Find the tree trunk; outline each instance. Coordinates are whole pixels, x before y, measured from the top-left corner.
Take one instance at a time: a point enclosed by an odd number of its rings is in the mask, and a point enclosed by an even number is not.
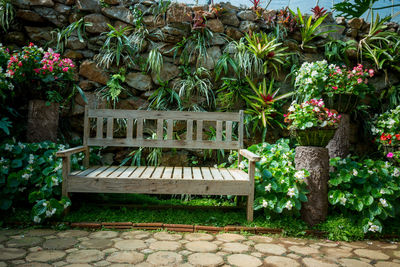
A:
[[[37,142],[48,141],[57,142],[57,133],[59,117],[59,103],[52,103],[48,106],[46,105],[46,101],[40,100],[30,100],[29,105],[28,117],[27,132],[27,142]]]
[[[297,170],[306,169],[311,175],[305,179],[309,192],[308,196],[308,202],[303,203],[301,211],[302,219],[307,223],[312,226],[326,219],[328,208],[328,191],[329,169],[329,158],[328,149],[320,147],[300,146],[296,148],[295,164]]]
[[[344,158],[349,154],[350,142],[350,115],[348,114],[341,114],[341,120],[339,124],[339,126],[334,136],[329,143],[326,148],[328,148],[329,152],[329,157],[332,158],[337,157]]]

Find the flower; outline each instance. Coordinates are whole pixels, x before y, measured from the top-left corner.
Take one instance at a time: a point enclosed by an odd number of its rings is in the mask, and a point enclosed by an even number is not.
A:
[[[269,185],[265,186],[265,190],[266,192],[270,192],[272,185],[271,184],[267,184]]]
[[[288,201],[287,202],[285,206],[286,209],[291,210],[293,206],[290,200]]]
[[[262,205],[265,209],[268,205],[268,202],[264,199],[262,203]]]
[[[357,176],[358,175],[358,171],[355,169],[354,168],[352,172],[353,176]]]
[[[23,180],[28,180],[31,176],[32,175],[26,173],[22,175],[21,178],[25,179]]]
[[[35,223],[40,223],[41,222],[41,218],[38,216],[34,216],[34,219],[33,219]]]
[[[291,198],[295,195],[295,188],[289,188],[288,191],[287,195]]]
[[[302,169],[301,171],[297,171],[294,175],[295,178],[299,180],[303,180],[305,177],[305,173]]]
[[[12,151],[13,147],[13,145],[7,144],[5,144],[5,146],[4,150],[11,151]]]
[[[386,200],[381,198],[379,200],[383,207],[387,207],[388,205]]]
[[[390,152],[385,156],[388,158],[393,158],[394,154],[391,152]]]
[[[380,228],[378,228],[380,227],[371,223],[370,227],[369,227],[368,231],[375,232],[379,231]]]
[[[34,156],[35,155],[31,154],[29,156],[28,162],[29,164],[33,164],[34,162]]]
[[[54,215],[56,211],[56,209],[54,208],[51,210],[46,210],[46,217],[50,217]]]
[[[400,170],[397,168],[395,168],[393,174],[394,177],[399,177],[400,175]]]
[[[345,204],[347,200],[345,197],[341,197],[340,200],[339,199],[341,205],[345,205]]]

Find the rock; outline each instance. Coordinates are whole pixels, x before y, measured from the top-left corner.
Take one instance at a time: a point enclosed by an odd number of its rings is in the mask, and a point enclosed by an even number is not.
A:
[[[400,263],[398,260],[398,263],[387,261],[380,261],[376,263],[375,266],[376,267],[400,267]]]
[[[307,196],[308,198],[308,202],[302,203],[302,219],[310,225],[314,225],[326,219],[328,207],[328,189],[327,185],[329,177],[329,156],[328,149],[319,147],[314,147],[298,146],[296,149],[296,153],[295,160],[296,170],[306,169],[310,174],[310,176],[304,179],[310,192]]]
[[[166,251],[159,251],[149,255],[147,259],[147,262],[155,266],[162,266],[166,265],[171,266],[176,266],[181,263],[183,259],[182,255],[179,254],[174,252]]]
[[[42,242],[42,238],[36,237],[32,237],[26,236],[28,237],[23,236],[25,237],[17,238],[13,238],[6,243],[6,246],[9,247],[30,247],[35,246],[41,243]]]
[[[217,46],[223,45],[229,42],[228,41],[228,40],[220,34],[216,33],[215,33],[211,41],[210,45],[214,46],[219,45]]]
[[[220,17],[221,22],[225,25],[229,25],[231,26],[238,27],[240,23],[240,22],[237,16],[235,11],[229,11],[227,12],[222,14]]]
[[[30,1],[28,0],[13,0],[12,3],[15,7],[17,7],[21,9],[29,9],[30,7]]]
[[[223,243],[221,247],[223,251],[231,253],[243,253],[249,251],[249,246],[244,244],[233,242],[231,243]]]
[[[211,19],[206,21],[206,26],[212,31],[216,33],[223,33],[224,31],[224,26],[220,20],[218,19]]]
[[[189,33],[190,29],[189,27],[184,27],[180,25],[175,24],[173,25],[169,24],[161,29],[161,30],[163,34],[163,40],[166,42],[173,43],[178,42],[185,36]]]
[[[230,233],[222,233],[224,234],[219,234],[216,236],[217,240],[224,242],[235,242],[244,241],[245,239],[242,235]]]
[[[66,261],[69,263],[88,263],[98,261],[104,258],[104,253],[100,251],[92,249],[87,249],[89,250],[81,250],[75,251],[71,253],[66,257]]]
[[[83,237],[88,235],[89,233],[87,231],[81,230],[66,230],[68,231],[59,232],[58,235],[60,237]]]
[[[50,32],[54,29],[50,27],[36,27],[24,26],[25,30],[28,35],[30,41],[34,42],[43,41],[48,41],[52,40],[52,38]]]
[[[162,16],[158,16],[156,17],[153,15],[148,15],[143,17],[143,23],[148,26],[151,27],[162,27],[166,25],[166,23]]]
[[[74,60],[79,60],[83,58],[83,54],[77,51],[68,49],[63,53],[63,56]]]
[[[113,243],[114,242],[109,239],[100,238],[95,238],[84,241],[82,241],[79,246],[80,248],[89,249],[101,249],[101,250],[111,246]]]
[[[121,234],[121,237],[127,239],[141,239],[149,237],[151,235],[148,232],[144,231],[128,231],[130,232],[125,232]]]
[[[218,246],[216,244],[206,241],[195,241],[185,244],[185,246],[186,248],[191,251],[196,252],[215,252],[218,250]]]
[[[345,26],[346,24],[346,18],[344,17],[336,17],[336,22],[338,25],[342,25]]]
[[[149,103],[149,102],[139,97],[136,97],[134,96],[127,99],[120,100],[117,105],[118,108],[121,109],[135,109],[133,110],[140,109],[144,109],[148,107]]]
[[[153,250],[161,250],[174,251],[178,250],[181,246],[181,243],[174,241],[156,241],[152,243],[151,243],[149,248]]]
[[[101,10],[104,15],[108,17],[113,19],[117,19],[129,24],[133,25],[134,23],[134,17],[128,8],[121,6],[111,6],[113,7],[103,8]]]
[[[228,263],[234,266],[241,267],[257,267],[262,265],[262,261],[256,257],[244,254],[235,254],[227,257],[227,259]]]
[[[324,262],[324,261],[312,258],[303,258],[303,263],[308,267],[337,267],[338,265],[331,263]]]
[[[265,253],[277,255],[281,255],[286,252],[286,250],[283,246],[275,244],[271,244],[259,243],[261,244],[256,244],[254,247],[256,250],[262,253]]]
[[[306,246],[290,246],[289,249],[290,250],[296,253],[296,254],[300,254],[307,255],[315,254],[319,253],[319,251],[318,249]]]
[[[259,27],[256,23],[249,21],[243,21],[241,22],[240,23],[239,30],[242,32],[246,33],[247,32],[254,32],[259,31]]]
[[[110,20],[106,17],[100,14],[89,14],[91,15],[86,15],[84,18],[85,22],[93,23],[92,24],[92,26],[86,26],[86,31],[90,33],[100,33],[105,32],[109,30],[109,28],[107,24],[110,24]]]
[[[64,250],[72,247],[78,242],[75,238],[71,237],[67,238],[55,238],[46,240],[43,244],[43,247],[47,249],[58,250]]]
[[[192,13],[190,9],[187,5],[179,3],[174,3],[170,4],[168,9],[166,13],[167,19],[167,23],[171,23],[178,22],[178,23],[187,22],[191,21],[191,13]]]
[[[144,254],[136,252],[137,251],[123,251],[119,252],[115,252],[113,253],[108,257],[107,256],[107,261],[110,262],[122,263],[135,264],[142,262],[144,259]]]
[[[22,249],[12,248],[0,248],[0,260],[3,261],[9,260],[13,260],[24,257],[26,255],[26,251]]]
[[[235,40],[239,40],[240,38],[244,36],[244,34],[236,28],[232,27],[227,27],[225,31],[226,35],[231,38]]]
[[[29,262],[51,262],[59,260],[63,258],[66,254],[64,251],[50,250],[43,250],[45,251],[40,251],[31,253],[27,255],[26,260]]]
[[[52,7],[54,6],[54,2],[51,0],[29,0],[30,6],[39,6]]]
[[[76,4],[77,8],[81,11],[86,11],[90,12],[99,13],[100,11],[100,2],[97,0],[76,0]]]
[[[221,265],[225,262],[224,261],[222,257],[218,255],[210,253],[195,253],[193,254],[188,256],[188,262],[193,265],[199,267],[216,267]]]
[[[173,79],[179,75],[180,74],[180,70],[179,69],[176,65],[166,62],[162,66],[159,77],[161,80],[162,81],[169,81]],[[154,73],[152,73],[152,79],[155,84],[159,85],[159,81],[157,75]]]
[[[189,233],[184,236],[184,238],[190,241],[210,241],[214,239],[214,237],[212,235],[204,233]]]
[[[79,73],[80,75],[89,79],[89,80],[97,82],[101,84],[106,85],[107,82],[109,78],[105,71],[104,71],[97,67],[95,61],[86,60],[85,61],[81,63]]]
[[[175,241],[180,239],[183,237],[179,234],[171,234],[167,232],[159,232],[157,233],[156,233],[152,236],[155,238],[162,241]]]
[[[68,39],[67,44],[67,48],[75,50],[84,49],[86,47],[87,43],[86,39],[85,41],[84,39],[82,43],[77,36],[70,36]]]
[[[89,235],[89,238],[114,238],[118,236],[118,232],[110,231],[97,231],[99,232],[95,232]]]
[[[350,37],[355,38],[358,36],[358,30],[353,28],[348,28],[346,31],[346,35]]]
[[[253,241],[257,243],[269,243],[273,241],[274,240],[270,237],[266,236],[259,236],[255,235],[257,236],[250,236],[248,239]]]
[[[26,40],[24,34],[21,32],[8,32],[5,37],[6,43],[11,44],[16,44],[20,46],[22,46],[26,45]]]
[[[299,263],[294,260],[287,257],[275,256],[269,256],[264,259],[264,263],[268,266],[285,267],[299,267],[300,265]]]
[[[120,4],[121,1],[119,0],[104,0],[105,3],[109,5],[116,5]]]
[[[141,250],[147,248],[147,246],[143,241],[139,239],[140,240],[127,240],[117,241],[114,246],[116,248],[122,250]]]
[[[348,26],[349,24],[350,28],[360,30],[364,23],[364,19],[362,18],[353,18],[348,21]]]
[[[238,11],[237,16],[238,16],[240,20],[247,21],[255,21],[257,18],[257,16],[255,12],[251,10],[244,10],[239,12]]]
[[[67,22],[67,17],[56,12],[53,8],[43,7],[34,7],[34,11],[42,17],[46,19],[48,21],[52,23],[58,27],[62,27],[66,25],[68,21]]]
[[[25,232],[25,236],[31,236],[40,237],[52,235],[56,233],[56,231],[49,229],[31,229],[33,230],[29,230],[26,234]]]
[[[126,75],[126,79],[125,81],[128,85],[137,90],[141,91],[145,91],[150,90],[153,88],[152,81],[152,77],[149,75],[144,74],[140,73],[131,72]]]
[[[69,6],[58,3],[56,3],[54,9],[56,11],[59,13],[66,15],[68,15],[70,13],[71,9],[71,7]]]
[[[16,17],[23,20],[33,22],[43,22],[46,20],[38,14],[30,10],[26,10],[20,9],[16,11]]]
[[[363,249],[358,249],[354,250],[354,252],[355,254],[361,257],[365,257],[374,260],[388,260],[390,257],[384,253],[379,250]]]
[[[329,150],[329,158],[333,158],[337,157],[344,158],[349,154],[350,146],[350,125],[351,127],[350,119],[350,115],[348,114],[341,114],[341,116],[342,116],[340,121],[339,126],[334,136],[329,143],[326,148]]]
[[[348,267],[374,267],[368,263],[359,260],[353,259],[349,259],[345,258],[347,259],[339,259],[339,261],[343,266]]]
[[[207,49],[207,54],[205,58],[199,58],[198,64],[202,67],[206,68],[206,69],[210,70],[214,69],[215,65],[220,57],[222,56],[221,50],[218,46],[214,46]]]

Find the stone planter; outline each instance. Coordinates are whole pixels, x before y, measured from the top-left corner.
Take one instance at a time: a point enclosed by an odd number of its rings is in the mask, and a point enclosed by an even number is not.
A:
[[[294,136],[298,142],[300,146],[325,147],[333,137],[335,135],[336,129],[337,128],[309,128],[311,129],[303,130],[294,130],[290,133]]]
[[[328,96],[326,93],[323,97],[325,103],[327,108],[332,109],[334,109],[340,114],[344,113],[349,114],[356,108],[358,104],[360,99],[359,96],[351,94],[335,94],[332,96]]]
[[[48,141],[57,142],[57,133],[59,118],[59,103],[51,103],[50,105],[46,105],[46,101],[42,100],[30,100],[29,103],[28,117],[27,128],[27,142],[39,142]]]
[[[335,133],[335,134],[326,147],[329,151],[330,158],[341,157],[339,158],[344,158],[349,154],[350,146],[350,115],[348,114],[341,114],[341,119],[338,128]]]

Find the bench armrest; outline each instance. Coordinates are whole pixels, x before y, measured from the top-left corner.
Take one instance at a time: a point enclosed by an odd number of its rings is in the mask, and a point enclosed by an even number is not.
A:
[[[261,159],[261,157],[246,149],[240,149],[239,152],[241,155],[245,157],[251,161],[260,161]]]
[[[56,157],[66,157],[76,153],[87,151],[88,147],[86,146],[80,146],[76,147],[60,151],[56,152]]]

